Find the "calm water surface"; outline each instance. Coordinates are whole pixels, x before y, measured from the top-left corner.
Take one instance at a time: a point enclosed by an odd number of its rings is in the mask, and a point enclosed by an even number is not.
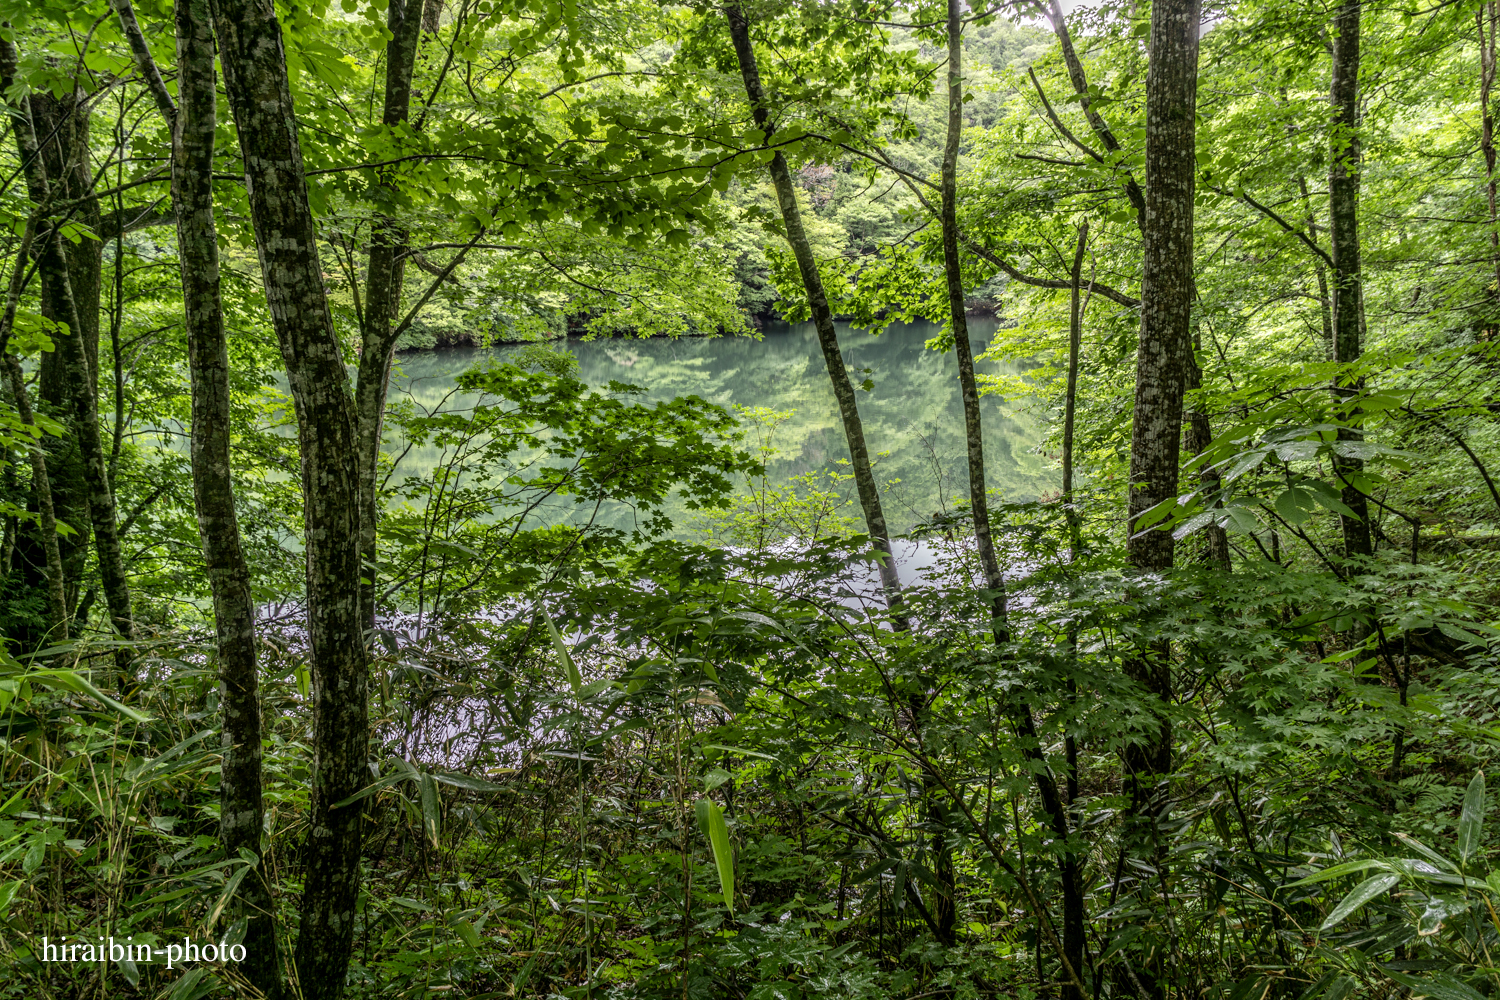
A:
[[[775,454],[767,468],[773,484],[801,474],[839,471],[849,452],[813,325],[769,325],[760,341],[740,337],[631,340],[570,341],[566,347],[578,358],[580,377],[598,387],[615,380],[643,387],[645,401],[696,395],[728,409],[763,407],[789,414],[771,433]],[[878,457],[874,471],[885,487],[885,507],[893,530],[902,531],[967,493],[967,470],[956,363],[951,350],[940,355],[923,345],[939,331],[935,324],[896,325],[877,337],[839,324],[844,359],[856,384],[869,377],[873,389],[857,393],[868,446]],[[1057,488],[1056,465],[1037,452],[1046,427],[1016,404],[990,395],[982,398],[988,482],[1008,500],[1031,500]],[[518,348],[498,347],[491,350],[455,349],[404,354],[398,358],[391,399],[407,398],[425,409],[472,406],[476,399],[452,393],[456,376],[471,365],[513,354]],[[398,472],[423,476],[440,460],[437,448],[409,450]],[[997,322],[976,317],[969,322],[976,353],[987,344]],[[1025,366],[983,362],[976,367],[983,373],[1021,373]],[[403,443],[388,436],[387,449],[399,452]],[[838,487],[852,496],[852,482]]]

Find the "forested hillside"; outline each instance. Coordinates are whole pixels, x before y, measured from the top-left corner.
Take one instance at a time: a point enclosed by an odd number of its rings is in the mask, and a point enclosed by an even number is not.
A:
[[[0,519],[0,997],[355,998],[1294,1000],[1500,998],[1500,828],[1485,777],[1500,741],[1500,243],[1493,108],[1500,9],[1494,0],[1005,0],[1001,3],[740,0],[720,6],[617,0],[0,0]],[[669,386],[584,377],[578,338],[613,338],[630,366],[633,338],[686,338],[740,366],[788,321],[817,342],[815,413],[719,405],[683,364]],[[1048,482],[1037,495],[992,488],[1016,438],[996,428],[994,396],[1047,428],[1015,483]],[[439,390],[412,393],[402,351],[495,345]],[[779,432],[823,422],[818,469],[785,480]],[[924,450],[936,473],[930,517],[888,470]],[[855,344],[932,323],[926,347],[860,356]],[[870,401],[899,375],[910,428]]]

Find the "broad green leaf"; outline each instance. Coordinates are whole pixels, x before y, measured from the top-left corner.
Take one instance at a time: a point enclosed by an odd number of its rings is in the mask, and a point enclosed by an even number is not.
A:
[[[28,671],[17,679],[88,696],[100,702],[116,712],[137,723],[145,723],[150,721],[150,717],[117,701],[101,692],[89,681],[76,671],[57,668],[49,668]]]
[[[430,776],[436,782],[471,791],[490,792],[503,791],[505,786],[481,779],[459,774],[433,772]],[[514,773],[514,769],[496,769],[491,773]]]
[[[183,974],[167,996],[167,1000],[198,1000],[211,992],[210,986],[202,982],[208,975],[209,970],[205,965],[199,965]]]
[[[1297,887],[1323,881],[1347,874],[1372,868],[1390,869],[1384,861],[1373,859],[1360,860],[1345,862],[1328,867],[1302,879],[1286,884],[1286,888]]]
[[[207,926],[212,927],[242,881],[254,866],[245,863],[241,868],[232,875],[226,883],[215,906],[208,919]]]
[[[1311,496],[1304,491],[1294,487],[1288,489],[1277,496],[1274,501],[1274,506],[1277,513],[1292,525],[1299,525],[1309,519],[1308,511],[1314,504]]]
[[[734,913],[734,891],[735,879],[733,855],[722,810],[709,799],[700,799],[694,804],[700,828],[711,845],[719,876],[722,894],[731,917]]]
[[[352,795],[333,803],[330,807],[332,809],[343,808],[367,797],[384,788],[411,777],[410,772],[398,771],[380,777],[374,782]]]
[[[1456,865],[1452,862],[1416,839],[1404,833],[1398,831],[1395,835],[1405,844],[1432,861],[1454,872],[1458,870]]]
[[[1393,874],[1384,874],[1371,877],[1357,886],[1338,904],[1321,925],[1320,930],[1326,931],[1336,927],[1366,903],[1386,892],[1400,881],[1400,876]]]
[[[1422,997],[1431,997],[1435,1000],[1486,1000],[1485,996],[1450,974],[1438,971],[1432,972],[1420,977],[1387,970],[1385,974],[1394,981],[1412,990],[1413,1000],[1418,1000]]]
[[[471,948],[476,950],[480,949],[482,943],[479,935],[470,920],[460,920],[453,924],[459,937]]]
[[[583,698],[583,686],[580,674],[572,658],[563,642],[559,632],[547,611],[543,608],[542,613],[546,621],[553,645],[576,697]]]
[[[1475,855],[1482,845],[1481,835],[1485,802],[1485,786],[1483,770],[1476,772],[1466,791],[1458,824],[1458,848],[1461,861],[1466,862]]]
[[[25,874],[30,875],[35,873],[41,866],[45,856],[46,842],[45,837],[37,836],[32,841],[23,859],[22,867]]]
[[[440,799],[436,783],[432,775],[423,772],[418,778],[421,809],[424,828],[431,844],[436,849],[439,845],[440,821]]]

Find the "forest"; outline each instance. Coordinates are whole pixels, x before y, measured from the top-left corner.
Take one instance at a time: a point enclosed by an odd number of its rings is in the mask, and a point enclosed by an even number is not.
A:
[[[619,1000],[1496,1000],[1500,995],[1500,825],[1486,779],[1500,738],[1500,184],[1493,113],[1500,0],[251,0],[0,0],[0,973],[0,998]],[[639,351],[678,343],[734,369],[804,378],[796,409],[735,403],[689,364],[668,383]],[[580,363],[600,343],[637,382]],[[790,329],[816,354],[785,354]]]

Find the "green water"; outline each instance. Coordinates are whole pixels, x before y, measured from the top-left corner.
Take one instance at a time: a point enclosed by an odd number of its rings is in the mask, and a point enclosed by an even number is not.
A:
[[[835,400],[812,324],[768,326],[762,339],[736,338],[570,341],[567,347],[578,358],[580,377],[597,386],[615,380],[645,387],[648,401],[694,394],[721,406],[764,407],[793,413],[776,427],[771,441],[777,452],[767,466],[772,483],[806,473],[834,469],[849,455]],[[845,361],[856,384],[868,377],[874,387],[857,393],[867,441],[876,462],[876,476],[885,486],[885,509],[893,530],[903,531],[968,493],[962,408],[953,352],[940,355],[923,346],[938,330],[934,324],[897,325],[877,337],[839,325]],[[982,400],[988,484],[1007,500],[1031,500],[1057,488],[1057,466],[1037,452],[1046,427],[1018,404],[987,395]],[[398,357],[391,399],[409,398],[423,409],[472,406],[476,399],[453,393],[455,375],[489,355],[502,359],[516,347],[411,352]],[[400,474],[426,474],[440,459],[437,448],[414,448],[401,459]],[[988,343],[996,321],[976,318],[969,323],[976,353]],[[979,372],[1022,373],[1021,367],[981,361]],[[403,446],[388,435],[387,448],[394,452]]]

